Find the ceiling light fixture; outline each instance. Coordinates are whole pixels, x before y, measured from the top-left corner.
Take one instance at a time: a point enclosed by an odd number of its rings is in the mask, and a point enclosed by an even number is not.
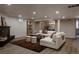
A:
[[[19,18],[19,22],[23,22],[23,19],[21,18]]]
[[[46,18],[47,18],[47,16],[43,16]]]
[[[33,14],[36,14],[35,10],[34,12],[33,10]]]
[[[19,19],[19,22],[23,22],[23,18],[21,14],[18,15]]]
[[[57,11],[56,10],[56,14],[59,14],[61,12]]]
[[[53,25],[51,24],[55,25],[55,21],[52,21],[48,23],[51,25]]]

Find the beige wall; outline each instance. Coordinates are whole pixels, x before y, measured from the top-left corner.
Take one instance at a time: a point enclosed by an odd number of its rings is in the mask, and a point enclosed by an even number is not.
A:
[[[40,23],[38,22],[39,23],[34,22],[34,26],[33,31],[34,33],[38,33],[40,29]]]
[[[75,38],[75,20],[74,19],[71,19],[71,20],[61,20],[60,29],[61,32],[65,32],[66,33],[66,37],[68,37],[68,38]],[[56,31],[57,31],[57,27],[56,27]],[[57,25],[57,22],[56,22]],[[58,26],[56,25],[56,26]]]
[[[8,17],[4,14],[0,12],[0,16],[1,16],[5,17],[5,21],[6,21],[8,26],[10,26],[10,33],[11,35],[15,35],[16,39],[18,37],[26,36],[26,30],[27,32],[26,28],[27,26],[26,25],[26,21],[22,22],[19,22],[17,18]],[[1,23],[0,22],[0,24],[1,24]]]
[[[26,21],[22,22],[19,22],[19,20],[15,18],[10,17],[6,17],[5,19],[7,23],[8,26],[10,26],[10,33],[11,35],[15,35],[16,39],[18,37],[26,36]]]

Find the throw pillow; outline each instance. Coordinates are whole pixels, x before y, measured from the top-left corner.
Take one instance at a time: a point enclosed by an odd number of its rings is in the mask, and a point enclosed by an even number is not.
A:
[[[50,38],[53,38],[53,35],[57,33],[55,31],[54,34],[53,32],[51,36],[50,34]]]

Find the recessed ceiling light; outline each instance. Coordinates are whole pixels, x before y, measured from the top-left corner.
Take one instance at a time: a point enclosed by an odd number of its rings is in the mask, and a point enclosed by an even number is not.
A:
[[[43,16],[46,18],[47,18],[47,16]]]
[[[56,14],[59,14],[61,12],[57,11],[56,10]]]
[[[19,22],[23,22],[23,19],[21,18],[19,18]]]
[[[62,19],[65,19],[65,16],[62,16]]]
[[[33,14],[36,14],[35,10],[34,12],[33,10]]]

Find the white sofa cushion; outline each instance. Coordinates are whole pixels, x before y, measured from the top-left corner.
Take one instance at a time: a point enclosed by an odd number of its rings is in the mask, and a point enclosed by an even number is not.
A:
[[[51,34],[57,32],[55,31],[47,31],[47,34]]]
[[[52,38],[48,37],[46,37],[40,40],[40,45],[41,45],[52,48],[57,49],[59,49],[61,46],[65,41],[65,40],[66,39],[62,40],[62,36],[61,33],[56,32],[58,33],[54,34]]]
[[[55,43],[57,42],[52,41],[52,38],[48,37],[46,37],[40,40],[41,41],[45,43],[57,44]]]
[[[63,32],[57,32],[57,34],[61,35],[65,35],[65,33]]]
[[[57,42],[55,41],[61,37],[61,34],[59,33],[55,33],[57,34],[53,34],[52,39],[52,41]]]
[[[55,33],[57,32],[55,31],[47,31],[48,36],[50,36],[50,37]]]
[[[61,32],[61,35],[65,35],[65,33],[63,32]]]

